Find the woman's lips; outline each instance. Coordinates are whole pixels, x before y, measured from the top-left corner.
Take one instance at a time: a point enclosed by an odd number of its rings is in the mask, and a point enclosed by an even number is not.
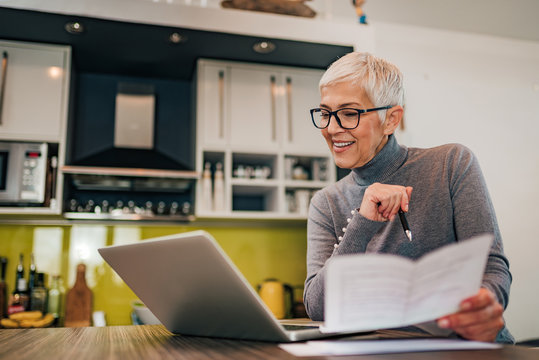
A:
[[[334,152],[339,152],[337,153],[343,152],[350,148],[351,145],[355,143],[355,141],[333,141],[333,148]]]

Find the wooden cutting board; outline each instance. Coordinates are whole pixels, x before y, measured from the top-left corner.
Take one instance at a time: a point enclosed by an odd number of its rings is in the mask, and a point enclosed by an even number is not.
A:
[[[77,275],[75,284],[68,292],[66,296],[66,303],[64,327],[83,327],[91,325],[92,307],[92,291],[87,287],[85,276],[86,266],[80,263],[77,267]]]

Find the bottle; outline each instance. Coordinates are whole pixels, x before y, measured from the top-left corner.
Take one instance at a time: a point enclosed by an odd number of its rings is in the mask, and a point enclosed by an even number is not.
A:
[[[216,163],[216,168],[214,181],[213,202],[213,207],[214,211],[218,212],[222,212],[225,208],[224,201],[225,200],[224,193],[224,176],[222,167],[222,163]]]
[[[35,311],[40,311],[44,314],[47,313],[47,290],[45,287],[45,274],[40,272],[36,273],[35,284],[31,291],[30,296],[30,310]]]
[[[24,279],[24,270],[23,261],[24,259],[23,254],[20,254],[19,260],[19,264],[17,266],[16,274],[15,289],[17,288],[21,279]]]
[[[29,299],[27,291],[27,283],[24,277],[23,254],[20,254],[19,265],[18,263],[16,275],[15,288],[10,298],[7,314],[10,315],[19,312],[25,311],[28,309],[28,305]]]
[[[31,261],[29,273],[28,286],[28,295],[29,297],[28,310],[32,308],[32,293],[34,288],[36,284],[36,269],[33,252],[31,255]]]
[[[211,164],[206,161],[205,166],[203,173],[202,180],[202,210],[207,212],[213,209],[212,203],[213,191],[212,187]]]
[[[5,317],[6,316],[7,294],[7,288],[5,280],[6,268],[7,262],[7,258],[3,257],[0,257],[1,268],[0,281],[0,319]]]
[[[63,305],[63,299],[65,291],[62,285],[61,278],[59,275],[54,275],[51,280],[50,289],[49,287],[48,293],[47,312],[53,315],[55,319],[54,324],[58,326],[61,325],[61,316]]]

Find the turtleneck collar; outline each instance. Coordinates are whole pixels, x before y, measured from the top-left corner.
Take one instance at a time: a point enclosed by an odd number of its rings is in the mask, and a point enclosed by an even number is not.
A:
[[[369,185],[376,182],[381,182],[386,178],[392,174],[403,164],[407,157],[408,151],[408,147],[399,145],[394,135],[390,135],[388,141],[380,151],[366,164],[364,166],[352,169],[353,176],[356,182],[360,185]]]

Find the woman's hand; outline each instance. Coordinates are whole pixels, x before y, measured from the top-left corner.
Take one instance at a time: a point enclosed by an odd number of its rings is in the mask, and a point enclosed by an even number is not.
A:
[[[360,214],[366,218],[376,221],[385,221],[392,220],[401,208],[404,212],[408,212],[408,206],[413,188],[396,185],[391,185],[376,183],[374,183],[367,188],[364,195],[359,211]]]
[[[460,309],[457,313],[442,317],[437,322],[439,327],[451,329],[463,337],[470,340],[490,342],[494,342],[498,333],[504,327],[503,312],[503,307],[496,299],[494,294],[489,290],[485,288],[481,288],[477,294],[461,302]]]

